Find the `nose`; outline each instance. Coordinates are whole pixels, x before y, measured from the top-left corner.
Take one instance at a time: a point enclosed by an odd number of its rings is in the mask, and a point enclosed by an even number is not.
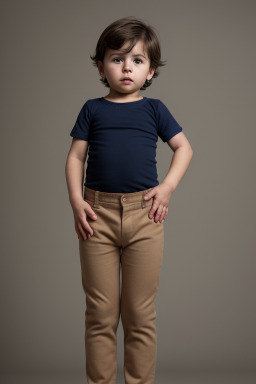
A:
[[[128,66],[127,66],[123,68],[123,72],[129,74],[127,73],[132,72]]]
[[[125,59],[123,67],[123,71],[128,72],[126,71],[131,71],[130,67],[131,68],[132,67],[128,64],[130,63],[126,60]]]

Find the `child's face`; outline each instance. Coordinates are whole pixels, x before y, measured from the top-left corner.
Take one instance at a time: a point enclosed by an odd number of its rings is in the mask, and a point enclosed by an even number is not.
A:
[[[104,63],[99,62],[99,72],[102,77],[106,77],[111,89],[119,93],[135,93],[143,86],[146,80],[150,80],[154,73],[154,69],[150,69],[150,62],[147,53],[144,49],[143,42],[139,40],[137,43],[129,53],[124,54],[118,51],[107,49],[104,59]],[[129,77],[133,80],[126,84],[122,79],[125,77]],[[128,48],[129,42],[122,47],[122,49]],[[134,56],[136,55],[144,55],[142,56]]]

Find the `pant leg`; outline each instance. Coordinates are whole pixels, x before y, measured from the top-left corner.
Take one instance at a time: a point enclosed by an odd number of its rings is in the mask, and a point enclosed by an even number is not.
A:
[[[117,344],[116,333],[120,317],[120,248],[118,245],[118,229],[120,226],[120,212],[114,208],[110,209],[106,207],[101,206],[97,209],[93,208],[98,217],[96,221],[88,217],[87,219],[94,232],[93,236],[86,240],[79,239],[80,256],[83,288],[86,295],[85,330],[86,373],[88,384],[113,384],[116,382],[117,368]]]
[[[153,384],[154,380],[157,351],[156,313],[154,304],[159,285],[160,274],[164,244],[164,224],[148,219],[148,214],[151,208],[151,205],[144,208],[129,209],[126,211],[125,205],[123,208],[123,234],[124,246],[121,257],[122,279],[121,304],[121,315],[124,332],[124,375],[126,384]]]

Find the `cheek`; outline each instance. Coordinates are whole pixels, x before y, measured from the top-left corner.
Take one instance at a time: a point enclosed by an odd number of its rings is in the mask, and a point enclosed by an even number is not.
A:
[[[141,78],[146,78],[148,74],[148,72],[146,68],[140,68],[140,71],[139,69],[138,73]]]
[[[108,74],[112,77],[116,77],[117,75],[120,76],[121,66],[120,67],[116,67],[118,66],[116,65],[112,67],[110,66],[108,70]]]

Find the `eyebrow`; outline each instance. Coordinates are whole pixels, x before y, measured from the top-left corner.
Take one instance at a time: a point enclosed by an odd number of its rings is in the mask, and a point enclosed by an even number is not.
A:
[[[134,54],[132,55],[133,57],[140,56],[141,56],[145,58],[146,60],[146,57],[144,55],[140,54]],[[119,55],[117,54],[122,55],[123,55],[123,53],[119,53],[117,52],[112,54],[108,57],[110,57],[114,55]]]

